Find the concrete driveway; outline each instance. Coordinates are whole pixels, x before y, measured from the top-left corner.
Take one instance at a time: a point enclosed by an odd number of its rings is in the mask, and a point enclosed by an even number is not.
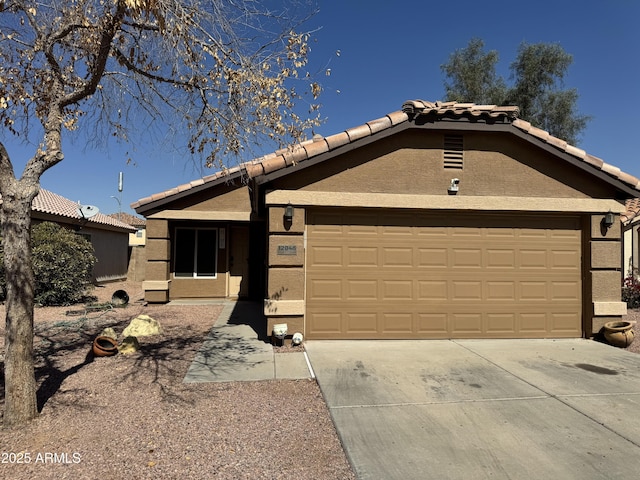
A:
[[[350,461],[360,479],[574,479],[634,479],[640,477],[640,355],[588,340],[569,340],[367,341],[306,341],[307,353]]]

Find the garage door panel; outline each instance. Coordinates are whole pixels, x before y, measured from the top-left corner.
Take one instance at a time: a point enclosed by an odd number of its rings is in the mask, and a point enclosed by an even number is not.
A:
[[[579,252],[572,250],[553,250],[549,252],[550,261],[549,262],[549,267],[553,269],[557,269],[568,270],[574,271],[578,269],[576,265],[579,265]]]
[[[414,252],[413,248],[405,247],[382,247],[382,268],[413,268],[414,264]]]
[[[370,311],[368,312],[348,312],[344,314],[345,320],[344,324],[345,326],[345,331],[350,335],[356,338],[364,336],[378,336],[379,329],[378,322],[378,314],[374,311]]]
[[[520,299],[527,301],[547,301],[548,297],[548,290],[546,281],[533,281],[528,280],[520,282]]]
[[[445,248],[418,248],[416,267],[419,268],[435,268],[444,269],[448,268],[448,250]]]
[[[343,248],[340,246],[333,246],[323,245],[321,246],[313,246],[308,249],[308,262],[316,268],[328,267],[333,268],[343,268]]]
[[[527,249],[519,250],[519,261],[518,265],[520,269],[537,270],[546,271],[548,268],[547,259],[548,255],[546,250],[538,249]]]
[[[323,338],[342,338],[344,335],[344,328],[342,320],[342,314],[339,312],[309,312],[307,322],[307,335],[312,337]]]
[[[445,280],[418,280],[418,288],[416,300],[421,302],[444,301],[448,300],[448,282]]]
[[[483,297],[482,292],[482,282],[479,280],[475,281],[453,280],[451,282],[450,295],[450,299],[455,302],[481,301]]]
[[[554,312],[550,314],[550,322],[551,320],[550,332],[555,333],[560,335],[564,333],[570,335],[573,331],[575,323],[579,319],[575,312]]]
[[[379,263],[377,247],[346,247],[345,249],[346,257],[345,267],[372,267],[377,268]]]
[[[308,219],[307,240],[306,334],[311,338],[501,338],[581,337],[581,237],[579,218],[497,217],[436,218],[428,215],[401,215],[384,212],[361,214],[319,215],[310,210]],[[334,226],[317,225],[328,218],[345,223],[338,235],[326,235]]]
[[[308,296],[318,301],[327,301],[329,300],[340,301],[344,300],[343,293],[342,280],[330,278],[329,279],[317,278],[308,280]]]
[[[470,313],[454,312],[450,314],[451,333],[454,338],[459,336],[466,337],[475,337],[481,335],[485,329],[483,327],[483,316],[479,313]]]
[[[449,325],[447,313],[441,312],[439,313],[418,313],[416,316],[416,334],[419,336],[429,338],[448,338],[450,337],[448,325]]]
[[[375,301],[379,298],[378,289],[378,280],[354,279],[346,279],[346,299],[353,301]]]
[[[405,300],[409,301],[413,300],[413,282],[410,280],[385,280],[387,279],[381,281],[382,289],[382,293],[381,300],[384,302],[390,301]]]
[[[550,290],[551,292],[550,297],[551,301],[560,301],[569,300],[578,301],[580,298],[580,286],[579,282],[575,281],[552,281],[550,284]]]
[[[492,336],[499,334],[510,334],[518,329],[517,321],[517,317],[515,313],[487,313],[486,316],[487,321],[486,332]]]
[[[513,270],[516,266],[516,253],[515,249],[495,249],[491,248],[486,250],[486,268],[491,269],[506,269]]]
[[[517,299],[516,289],[517,285],[515,281],[490,281],[486,283],[487,291],[486,300],[500,302],[515,302]]]
[[[413,316],[412,312],[384,312],[380,314],[381,320],[381,336],[397,336],[403,338],[409,336],[413,336],[414,332],[413,325]]]

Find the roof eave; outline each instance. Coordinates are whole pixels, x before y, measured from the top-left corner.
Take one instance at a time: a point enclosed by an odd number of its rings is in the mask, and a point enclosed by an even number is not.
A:
[[[244,167],[242,170],[237,170],[229,174],[220,176],[210,181],[205,181],[201,184],[180,190],[178,186],[175,190],[175,193],[169,194],[154,200],[152,196],[150,201],[144,201],[147,199],[138,200],[130,205],[137,213],[145,217],[162,209],[163,206],[174,201],[187,197],[191,195],[228,182],[232,180],[246,176]]]
[[[510,133],[564,160],[568,163],[590,174],[614,187],[630,198],[640,196],[640,191],[603,171],[594,167],[583,160],[557,148],[550,144],[516,127],[507,119],[497,119],[495,122],[464,118],[464,119],[430,121],[406,122],[395,125],[374,135],[362,138],[306,160],[289,167],[255,177],[256,183],[263,184],[283,177],[295,171],[299,171],[313,166],[335,157],[404,131],[412,129],[444,130],[451,131],[481,131]]]

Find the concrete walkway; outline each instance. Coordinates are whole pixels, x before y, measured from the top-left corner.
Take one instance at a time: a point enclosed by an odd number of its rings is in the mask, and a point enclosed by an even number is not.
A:
[[[588,340],[368,341],[307,341],[305,345],[315,373],[348,457],[359,479],[403,480],[414,479],[564,479],[636,479],[640,474],[640,355]]]
[[[304,352],[274,353],[273,346],[264,339],[259,338],[258,332],[265,323],[260,304],[255,302],[241,302],[225,302],[224,307],[214,326],[195,357],[183,381],[187,383],[212,382],[253,381],[280,379],[295,379],[312,378]]]

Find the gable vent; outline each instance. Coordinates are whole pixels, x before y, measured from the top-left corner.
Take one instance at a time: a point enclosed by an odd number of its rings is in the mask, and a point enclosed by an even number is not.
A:
[[[458,134],[446,134],[444,137],[444,169],[455,169],[459,170],[463,169],[463,136]]]

